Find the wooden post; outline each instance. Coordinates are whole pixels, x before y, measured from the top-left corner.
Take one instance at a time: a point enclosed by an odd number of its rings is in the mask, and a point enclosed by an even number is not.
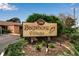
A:
[[[31,39],[31,43],[33,43],[34,38],[32,36]]]
[[[49,46],[48,43],[50,42],[51,38],[49,37],[48,36],[46,48],[46,53],[48,53],[49,49],[48,50]]]
[[[0,35],[2,35],[2,27],[0,27]]]
[[[46,53],[48,53],[48,43],[47,41],[46,49]]]
[[[52,41],[51,40],[50,36],[49,38],[48,36],[48,42]]]

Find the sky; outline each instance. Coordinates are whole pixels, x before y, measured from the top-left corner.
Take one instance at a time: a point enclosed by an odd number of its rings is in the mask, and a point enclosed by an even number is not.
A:
[[[69,14],[73,15],[73,8],[76,8],[76,17],[79,18],[78,15],[79,17],[79,9],[78,11],[79,7],[79,4],[73,3],[0,3],[0,20],[5,20],[3,21],[10,19],[14,17],[18,17],[21,21],[25,21],[29,16],[30,15],[34,14],[32,13],[37,13],[49,15],[54,15],[58,16],[60,14],[70,15]]]

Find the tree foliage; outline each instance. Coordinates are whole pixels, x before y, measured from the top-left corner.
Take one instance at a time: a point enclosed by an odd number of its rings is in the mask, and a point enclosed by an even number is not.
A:
[[[70,27],[74,25],[75,24],[75,20],[70,17],[67,17],[65,21],[65,25],[68,27]]]
[[[9,22],[15,22],[20,23],[21,22],[19,18],[16,17],[12,18],[6,21]]]
[[[60,19],[58,17],[50,15],[40,14],[35,13],[31,15],[27,18],[26,22],[34,22],[38,20],[38,19],[42,19],[47,22],[50,23],[57,23],[58,27],[58,35],[61,33],[62,29],[62,21],[60,21]]]

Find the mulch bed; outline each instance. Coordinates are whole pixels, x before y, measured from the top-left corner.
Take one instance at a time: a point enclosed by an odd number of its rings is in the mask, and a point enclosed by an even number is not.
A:
[[[41,51],[36,50],[35,46],[34,48],[33,45],[30,44],[26,45],[25,45],[23,49],[25,51],[25,55],[32,56],[57,56],[55,55],[59,54],[60,51],[60,55],[63,50],[61,46],[59,45],[61,44],[56,44],[58,45],[54,48],[48,48],[48,52],[46,52],[46,47],[42,47],[41,50]]]
[[[61,38],[57,38],[53,40],[56,44],[56,47],[54,48],[48,48],[48,52],[46,52],[46,47],[42,47],[41,50],[42,51],[39,51],[31,44],[24,45],[23,50],[25,51],[25,55],[32,56],[52,56],[63,55],[64,50],[65,50],[60,44],[60,39],[63,40],[61,39],[65,39],[67,38],[63,38],[59,37]],[[61,41],[61,44],[66,44],[64,43],[68,40],[65,40]]]

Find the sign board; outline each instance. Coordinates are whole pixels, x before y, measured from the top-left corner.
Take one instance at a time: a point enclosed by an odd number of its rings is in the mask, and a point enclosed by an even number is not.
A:
[[[46,36],[57,36],[57,23],[53,23],[41,22],[37,21],[39,22],[30,23],[26,22],[27,23],[23,23],[23,37],[40,37],[43,36],[41,37]]]

